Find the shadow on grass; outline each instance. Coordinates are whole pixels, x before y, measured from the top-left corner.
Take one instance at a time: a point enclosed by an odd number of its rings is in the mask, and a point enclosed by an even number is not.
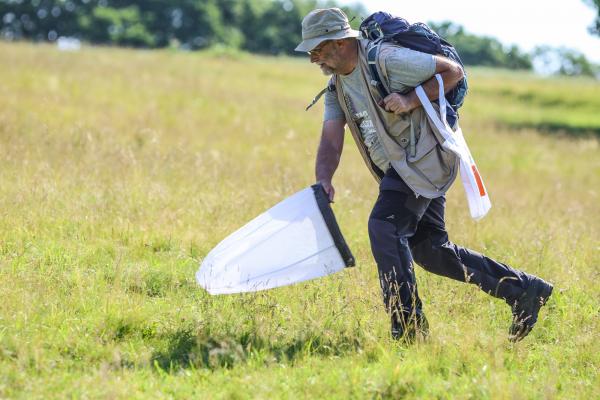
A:
[[[533,129],[545,134],[556,135],[560,135],[577,138],[589,138],[594,137],[600,140],[600,127],[596,126],[573,126],[566,123],[548,122],[537,123],[521,122],[510,122],[504,124],[511,129]]]
[[[332,339],[321,334],[310,333],[283,343],[276,343],[246,332],[239,336],[206,336],[201,332],[197,334],[187,328],[168,335],[166,348],[153,354],[151,359],[154,366],[166,372],[175,372],[179,370],[188,368],[205,369],[230,368],[237,364],[245,362],[252,353],[261,354],[268,360],[275,362],[290,362],[304,355],[342,355],[360,348],[359,338],[340,335]]]

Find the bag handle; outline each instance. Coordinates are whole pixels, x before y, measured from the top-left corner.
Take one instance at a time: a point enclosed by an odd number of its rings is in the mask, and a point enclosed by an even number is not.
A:
[[[446,120],[446,103],[443,80],[440,75],[436,74],[435,76],[438,82],[439,90],[439,103],[440,107],[439,114],[435,111],[422,86],[418,86],[415,90],[418,97],[435,127],[444,139],[442,146],[453,152],[458,156],[460,163],[460,172],[461,178],[467,199],[471,215],[475,219],[479,219],[486,215],[491,207],[491,203],[480,174],[462,133],[463,132],[458,125],[455,132],[451,129]]]

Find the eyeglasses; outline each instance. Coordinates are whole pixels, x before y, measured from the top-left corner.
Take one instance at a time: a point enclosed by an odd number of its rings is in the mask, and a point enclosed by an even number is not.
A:
[[[313,56],[319,56],[324,48],[328,45],[327,44],[331,42],[332,41],[326,40],[328,41],[325,41],[318,46],[312,50],[308,51],[307,54],[312,57]]]

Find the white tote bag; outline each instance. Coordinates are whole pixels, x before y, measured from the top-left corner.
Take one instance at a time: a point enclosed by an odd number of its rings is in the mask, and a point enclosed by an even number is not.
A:
[[[470,210],[471,217],[477,220],[483,218],[487,213],[491,207],[491,202],[489,196],[477,167],[465,140],[460,127],[457,124],[457,130],[453,131],[448,124],[446,120],[446,102],[443,81],[440,75],[436,74],[439,85],[439,116],[436,112],[421,86],[416,87],[416,93],[424,108],[430,120],[445,139],[442,146],[456,154],[459,158],[460,162],[460,174]]]
[[[328,275],[354,265],[354,258],[345,242],[330,206],[328,198],[320,184],[316,184],[289,197],[257,217],[219,243],[206,257],[201,264],[196,276],[197,283],[211,294],[223,294],[258,291],[291,284]]]

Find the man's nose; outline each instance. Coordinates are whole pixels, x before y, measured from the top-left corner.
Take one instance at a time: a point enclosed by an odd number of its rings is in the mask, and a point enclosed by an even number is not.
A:
[[[313,63],[317,62],[319,58],[319,56],[315,54],[311,54],[310,57],[310,62]]]

